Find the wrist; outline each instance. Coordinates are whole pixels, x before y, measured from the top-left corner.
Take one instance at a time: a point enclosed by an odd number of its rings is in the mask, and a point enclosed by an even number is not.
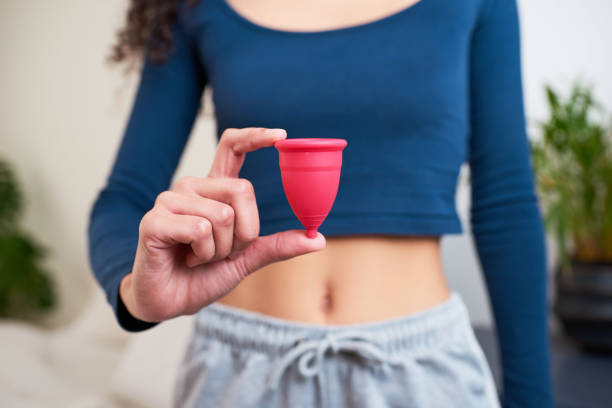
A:
[[[121,279],[119,290],[119,295],[128,313],[134,318],[142,321],[146,321],[146,319],[143,319],[141,313],[139,313],[136,301],[133,292],[132,277],[132,273],[129,273]]]
[[[132,274],[130,273],[123,277],[120,283],[119,291],[119,295],[124,305],[127,310],[132,316],[138,318],[135,310],[133,293],[132,292]]]
[[[117,295],[117,321],[122,328],[130,332],[137,332],[149,329],[157,325],[155,322],[148,322],[138,318],[139,314],[135,306],[136,302],[134,300],[132,285],[132,279],[131,274],[124,277],[119,284],[119,292]]]

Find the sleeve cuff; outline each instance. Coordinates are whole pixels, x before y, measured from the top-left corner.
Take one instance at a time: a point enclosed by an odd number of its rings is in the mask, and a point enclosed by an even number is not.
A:
[[[117,320],[120,326],[125,330],[131,332],[138,332],[147,330],[159,324],[158,322],[148,322],[138,319],[131,315],[124,303],[120,295],[120,291],[117,291],[117,307],[116,312]]]

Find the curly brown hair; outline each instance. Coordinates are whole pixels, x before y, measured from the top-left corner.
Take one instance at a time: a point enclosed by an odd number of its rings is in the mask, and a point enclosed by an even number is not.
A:
[[[171,27],[176,21],[181,0],[131,0],[127,14],[125,26],[119,31],[116,42],[112,49],[110,60],[117,63],[131,60],[141,57],[147,47],[149,57],[152,62],[160,64],[164,63],[173,48],[173,36]],[[187,4],[191,6],[195,5],[200,0],[186,0]]]

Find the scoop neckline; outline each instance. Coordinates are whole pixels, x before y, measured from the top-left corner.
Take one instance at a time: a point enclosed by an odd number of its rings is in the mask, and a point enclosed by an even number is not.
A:
[[[226,0],[219,0],[222,4],[224,9],[237,20],[251,28],[261,31],[279,35],[296,36],[312,36],[329,35],[362,30],[387,23],[404,15],[412,12],[423,5],[421,4],[429,0],[420,0],[410,5],[392,13],[363,23],[355,24],[342,27],[319,30],[309,30],[305,31],[293,30],[287,30],[266,26],[255,22],[245,16],[237,10]]]

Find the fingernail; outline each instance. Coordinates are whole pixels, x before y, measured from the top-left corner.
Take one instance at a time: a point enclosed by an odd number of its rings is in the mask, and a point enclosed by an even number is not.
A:
[[[277,128],[273,128],[271,129],[266,129],[264,132],[265,135],[271,137],[275,139],[282,139],[286,137],[286,131],[283,129]]]
[[[317,236],[320,236],[323,241],[323,248],[327,247],[326,246],[326,239],[324,235],[319,232],[317,232]]]

